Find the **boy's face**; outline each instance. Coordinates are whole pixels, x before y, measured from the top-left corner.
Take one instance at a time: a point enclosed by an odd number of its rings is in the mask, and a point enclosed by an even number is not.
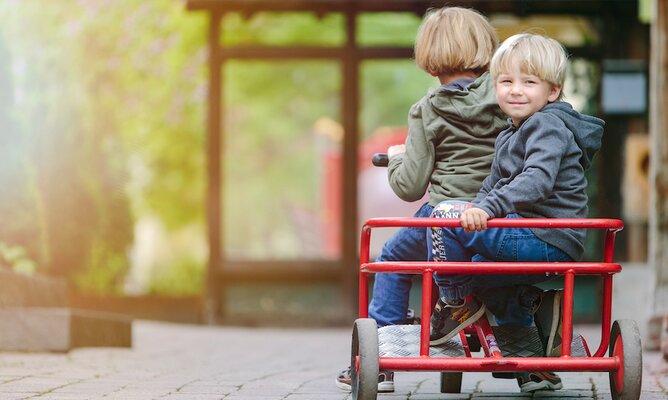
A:
[[[511,73],[503,73],[498,76],[495,83],[496,91],[496,97],[500,107],[512,120],[515,126],[519,126],[522,121],[541,109],[548,103],[558,100],[561,88],[553,85],[546,81],[534,75],[518,72]]]

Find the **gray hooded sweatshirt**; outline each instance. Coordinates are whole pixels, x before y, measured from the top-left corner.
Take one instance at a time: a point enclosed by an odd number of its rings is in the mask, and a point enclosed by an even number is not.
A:
[[[405,153],[392,157],[389,162],[388,169],[389,182],[394,192],[404,201],[418,201],[429,187],[430,201],[432,207],[445,200],[457,200],[470,201],[476,196],[484,178],[488,175],[494,153],[494,145],[497,135],[507,127],[507,117],[499,107],[489,73],[485,73],[465,87],[457,85],[444,85],[431,92],[410,108],[408,120],[408,133]]]
[[[585,171],[591,164],[594,155],[601,145],[604,121],[595,117],[584,115],[576,111],[567,102],[557,102],[549,104],[522,122],[518,128],[512,125],[498,136],[495,145],[495,155],[490,174],[484,181],[481,189],[473,203],[493,217],[501,217],[515,212],[524,218],[586,218],[588,214]],[[583,255],[586,230],[566,229],[531,229],[538,238],[563,251],[576,260]]]

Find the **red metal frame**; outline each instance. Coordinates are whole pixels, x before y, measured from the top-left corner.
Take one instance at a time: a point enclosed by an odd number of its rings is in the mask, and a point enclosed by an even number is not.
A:
[[[511,372],[532,370],[569,371],[619,371],[622,361],[617,353],[609,357],[604,356],[609,345],[611,321],[612,295],[612,275],[621,271],[621,266],[613,262],[615,233],[623,229],[623,222],[615,219],[493,219],[488,221],[488,228],[527,227],[532,228],[560,228],[605,229],[603,262],[392,262],[369,262],[369,246],[372,229],[398,227],[460,227],[459,219],[407,218],[374,218],[367,221],[362,230],[360,250],[359,293],[359,318],[368,318],[369,274],[389,272],[422,275],[422,297],[420,347],[420,357],[379,357],[379,368],[391,370],[438,370],[442,371]],[[466,358],[433,358],[429,356],[429,322],[431,314],[432,280],[435,272],[447,274],[537,274],[549,273],[564,276],[564,287],[562,321],[562,352],[560,357],[537,357],[529,358],[503,357],[498,347],[490,325],[486,318],[479,319],[468,332],[476,332],[485,353],[486,358],[472,358],[466,345],[465,350]],[[571,357],[574,285],[575,277],[579,275],[599,275],[603,278],[601,341],[593,356],[578,358]]]

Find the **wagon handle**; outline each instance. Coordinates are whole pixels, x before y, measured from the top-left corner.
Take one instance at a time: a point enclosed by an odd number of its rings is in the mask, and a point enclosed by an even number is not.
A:
[[[387,167],[389,162],[389,159],[387,153],[375,153],[372,157],[372,163],[374,166],[381,167]]]

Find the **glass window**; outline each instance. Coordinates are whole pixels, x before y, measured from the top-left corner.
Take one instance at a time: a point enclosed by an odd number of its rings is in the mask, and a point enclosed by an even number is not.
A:
[[[266,45],[273,46],[306,45],[340,46],[345,43],[345,21],[342,14],[332,13],[318,16],[313,13],[301,13],[293,12],[279,13],[259,12],[247,18],[239,13],[229,13],[224,16],[221,23],[222,44],[226,46],[237,45]]]
[[[600,80],[600,68],[598,63],[582,58],[570,58],[568,64],[564,86],[564,100],[572,104],[575,109],[586,114],[596,115],[598,112],[597,102]]]
[[[412,13],[361,13],[357,19],[357,41],[360,46],[402,46],[413,47],[416,34],[422,18]]]
[[[396,196],[388,184],[387,169],[371,166],[371,158],[374,153],[385,153],[389,145],[405,143],[407,131],[407,117],[410,107],[426,94],[429,88],[439,85],[437,80],[415,66],[411,60],[397,60],[393,61],[365,61],[361,67],[361,100],[360,118],[361,122],[360,145],[358,152],[359,166],[358,181],[358,212],[360,228],[363,222],[372,217],[411,217],[423,202],[407,203]],[[395,230],[383,228],[372,232],[371,253],[372,258],[378,255],[383,244]]]
[[[241,283],[230,287],[224,292],[227,307],[226,314],[231,319],[239,318],[243,320],[251,317],[260,320],[275,323],[280,320],[301,323],[315,321],[334,321],[346,318],[343,307],[332,306],[344,303],[340,295],[341,291],[336,284],[310,283],[306,285],[292,284],[283,284]]]
[[[390,126],[405,126],[407,122],[407,117],[410,107],[426,94],[430,87],[437,87],[439,84],[438,80],[418,68],[412,60],[370,60],[362,63],[360,69],[360,112],[361,132],[360,136],[364,139],[370,138],[378,128]]]
[[[225,102],[223,170],[223,207],[224,257],[228,259],[250,259],[259,260],[337,258],[340,253],[339,243],[330,239],[340,232],[341,145],[343,133],[339,127],[341,78],[339,65],[334,62],[257,62],[236,61],[227,63],[224,69],[224,96]]]

